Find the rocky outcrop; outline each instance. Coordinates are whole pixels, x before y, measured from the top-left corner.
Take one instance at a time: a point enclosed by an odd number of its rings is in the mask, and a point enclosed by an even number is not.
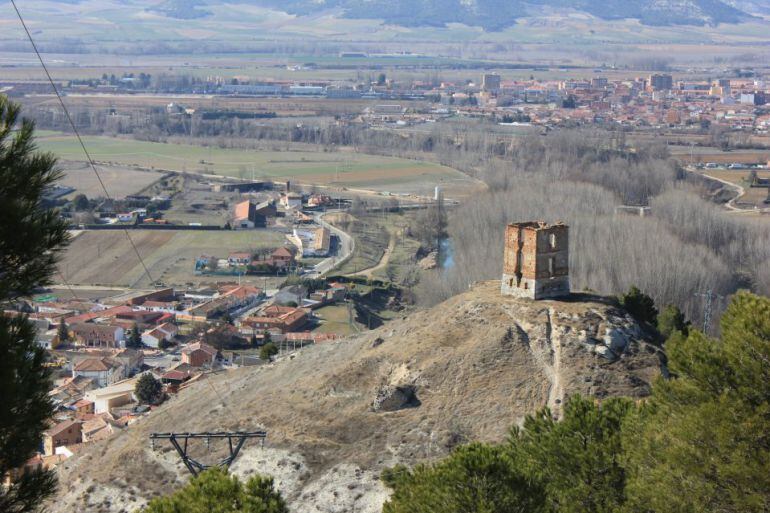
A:
[[[386,385],[379,388],[372,405],[372,410],[376,412],[382,411],[391,412],[410,407],[416,407],[420,405],[419,401],[416,394],[416,388],[412,385],[402,385],[400,386]]]

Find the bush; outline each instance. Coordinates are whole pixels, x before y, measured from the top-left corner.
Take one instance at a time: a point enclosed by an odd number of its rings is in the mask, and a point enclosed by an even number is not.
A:
[[[274,489],[273,478],[256,475],[252,477],[244,484],[236,477],[228,475],[226,471],[221,469],[210,469],[193,478],[187,485],[167,497],[153,499],[143,511],[147,513],[288,513],[288,509],[280,493]]]
[[[272,342],[268,342],[262,346],[259,353],[260,359],[267,361],[272,361],[272,357],[277,354],[279,351],[276,345]]]

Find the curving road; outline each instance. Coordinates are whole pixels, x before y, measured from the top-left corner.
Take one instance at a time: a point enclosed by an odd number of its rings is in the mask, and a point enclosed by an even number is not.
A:
[[[731,213],[740,214],[753,214],[770,211],[770,209],[750,208],[741,208],[736,206],[735,202],[741,198],[745,193],[745,188],[738,184],[707,174],[703,173],[702,176],[709,179],[719,182],[736,192],[736,195],[723,206]]]
[[[327,274],[346,261],[352,255],[355,248],[355,242],[354,238],[342,230],[325,221],[323,217],[327,214],[344,212],[344,210],[333,209],[322,213],[315,214],[314,219],[317,224],[330,230],[331,233],[337,236],[339,243],[336,254],[327,258],[320,262],[314,267],[314,271],[306,276],[313,278],[321,277]]]

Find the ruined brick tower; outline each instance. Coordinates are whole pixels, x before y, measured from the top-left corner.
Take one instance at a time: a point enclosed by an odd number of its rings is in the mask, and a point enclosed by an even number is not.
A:
[[[506,227],[505,236],[504,262],[501,289],[501,293],[505,295],[535,299],[544,299],[570,295],[569,275],[568,226],[562,223],[550,225],[543,222],[525,222],[510,224]]]

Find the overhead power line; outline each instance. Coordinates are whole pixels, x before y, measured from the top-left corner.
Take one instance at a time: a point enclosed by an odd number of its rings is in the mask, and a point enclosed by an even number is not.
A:
[[[160,434],[152,433],[151,439],[165,438],[170,440],[179,453],[187,467],[193,475],[209,467],[198,462],[187,455],[187,440],[193,438],[227,438],[231,455],[219,462],[217,466],[228,468],[237,455],[247,438],[260,438],[263,442],[267,434],[263,431],[256,432],[191,433],[172,433]],[[69,124],[73,131],[87,159],[88,163],[93,171],[107,199],[112,200],[103,180],[90,154],[87,149],[55,83],[17,6],[15,0],[10,0],[29,41],[61,106]],[[137,247],[126,228],[122,229],[151,284],[155,283],[151,274]],[[219,398],[223,405],[229,408],[229,404],[211,382],[207,379],[208,384]],[[59,274],[62,280],[73,296],[77,297],[72,287],[60,272]],[[162,411],[174,421],[173,416],[164,408]],[[178,444],[177,439],[184,439],[184,448]],[[233,440],[237,442],[233,447]]]
[[[95,164],[82,139],[77,128],[49,71],[25,22],[16,4],[15,0],[10,0],[30,43],[61,106],[64,112],[68,122],[74,133],[83,151],[87,158],[88,162],[96,177],[107,199],[112,200],[103,180],[98,171]],[[154,281],[150,272],[137,247],[126,228],[123,228],[123,231],[152,285]]]

